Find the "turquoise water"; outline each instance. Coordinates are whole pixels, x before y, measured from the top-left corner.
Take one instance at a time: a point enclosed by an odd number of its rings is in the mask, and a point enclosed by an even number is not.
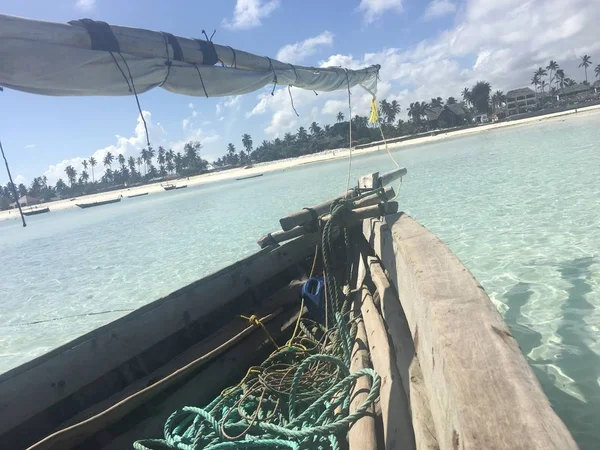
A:
[[[583,450],[595,448],[600,440],[598,413],[600,409],[600,347],[598,331],[600,324],[600,114],[480,134],[396,151],[395,156],[409,171],[399,197],[401,207],[442,238],[475,274],[505,318],[559,415],[567,424]],[[58,212],[28,218],[29,226],[23,230],[17,221],[0,222],[0,372],[5,371],[257,250],[256,238],[278,228],[278,219],[285,214],[333,196],[345,189],[347,164],[346,160],[297,167],[246,181],[231,181],[151,195],[99,208]],[[363,173],[392,168],[386,153],[357,157],[353,165],[353,180]]]

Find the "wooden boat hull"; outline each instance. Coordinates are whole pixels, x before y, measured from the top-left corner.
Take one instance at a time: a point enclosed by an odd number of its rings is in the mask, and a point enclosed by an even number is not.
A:
[[[148,192],[144,192],[146,193],[143,193],[127,196],[127,198],[135,198],[148,195]]]
[[[23,211],[23,215],[28,216],[32,216],[46,213],[50,212],[50,210],[47,206],[46,208],[29,210],[30,211]]]
[[[245,180],[260,177],[262,177],[264,174],[261,173],[261,174],[252,175],[238,178],[235,179],[238,181]]]
[[[177,187],[173,185],[169,186],[162,186],[165,191],[168,191],[175,190]]]
[[[118,199],[113,199],[109,200],[90,203],[76,204],[77,207],[84,209],[89,208],[106,205],[108,204],[117,203],[121,201],[121,198],[116,198]]]
[[[184,186],[177,186],[175,189],[177,190],[187,188],[187,185],[182,185]]]
[[[23,448],[49,435],[33,449],[85,447],[111,449],[129,448],[136,439],[160,436],[169,413],[185,404],[206,404],[225,387],[237,383],[247,367],[265,358],[270,344],[258,326],[240,322],[239,313],[263,317],[274,338],[288,336],[298,311],[299,289],[311,269],[318,233],[308,232],[287,243],[266,246],[263,250],[0,376],[0,408],[12,411],[0,424],[0,438],[12,448]],[[381,384],[380,409],[384,442],[404,448],[453,450],[457,448],[504,450],[523,448],[539,450],[577,448],[566,427],[556,415],[507,326],[476,279],[438,238],[404,213],[363,220],[351,230],[356,243],[352,264],[355,275],[355,302],[362,316],[368,359],[383,379],[399,381]],[[363,431],[349,433],[349,448],[364,448],[377,429],[367,416],[354,424]],[[140,406],[152,400],[154,414],[149,418]],[[22,402],[23,397],[36,398],[36,402]]]

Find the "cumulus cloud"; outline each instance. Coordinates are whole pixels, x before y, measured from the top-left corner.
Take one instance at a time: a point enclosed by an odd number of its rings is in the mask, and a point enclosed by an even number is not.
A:
[[[432,0],[427,6],[424,17],[428,20],[441,17],[456,12],[456,4],[449,0]]]
[[[527,86],[534,70],[540,66],[545,67],[550,59],[556,60],[569,76],[580,82],[584,77],[582,69],[578,68],[579,56],[586,53],[592,55],[600,53],[596,24],[600,22],[600,10],[597,6],[597,0],[574,0],[568,3],[564,0],[506,0],[502,2],[492,2],[485,0],[468,0],[457,12],[455,24],[437,35],[405,48],[384,48],[363,55],[335,53],[318,64],[322,66],[340,66],[355,69],[374,64],[382,64],[377,97],[400,101],[404,115],[411,101],[426,101],[436,96],[460,98],[462,88],[472,86],[478,79],[491,82],[493,90],[506,90]],[[274,97],[266,93],[258,96],[257,103],[247,115],[252,116],[266,115],[265,132],[271,137],[280,136],[287,131],[294,131],[300,125],[306,126],[313,108],[318,105],[321,122],[332,122],[334,114],[341,110],[348,118],[347,95],[342,91],[315,96],[299,89],[294,89],[294,102],[301,116],[297,118],[291,109],[286,91],[277,91]],[[370,96],[358,87],[353,89],[352,101],[354,114],[368,115]]]
[[[17,187],[20,183],[21,184],[27,185],[27,180],[23,175],[19,174],[14,178],[14,182]]]
[[[82,11],[84,11],[88,12],[93,10],[95,6],[96,0],[77,0],[75,4],[76,8]]]
[[[402,0],[361,0],[358,9],[364,13],[364,17],[366,24],[371,23],[380,18],[385,12],[394,12],[398,13],[402,12]]]
[[[318,35],[296,43],[286,45],[279,50],[276,57],[278,60],[289,63],[297,64],[302,62],[314,54],[323,47],[332,47],[334,36],[330,31],[325,31]]]
[[[244,30],[254,28],[262,25],[262,20],[268,17],[278,8],[280,4],[279,0],[237,0],[231,20],[224,19],[222,23],[226,28],[237,30]]]

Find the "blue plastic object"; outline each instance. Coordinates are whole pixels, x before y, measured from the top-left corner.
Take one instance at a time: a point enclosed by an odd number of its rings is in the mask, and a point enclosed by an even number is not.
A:
[[[324,290],[325,288],[323,276],[309,278],[302,287],[302,296],[310,313],[314,315],[317,320],[324,320]]]

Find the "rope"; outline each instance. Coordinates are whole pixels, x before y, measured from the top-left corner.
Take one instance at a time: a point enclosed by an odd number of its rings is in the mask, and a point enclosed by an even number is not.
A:
[[[2,154],[11,186],[11,190],[16,203],[19,210],[23,225],[23,228],[27,226],[20,203],[18,200],[18,196],[15,184],[14,184],[7,159],[4,152],[1,142],[0,143],[0,150]]]
[[[344,440],[350,426],[367,413],[379,396],[381,379],[373,369],[364,369],[351,374],[349,368],[356,327],[344,311],[350,303],[340,284],[349,282],[349,269],[343,279],[335,275],[337,266],[344,264],[349,267],[346,255],[350,246],[349,234],[343,226],[343,218],[351,203],[339,198],[330,208],[331,218],[323,228],[321,247],[326,285],[326,303],[332,302],[327,310],[331,316],[331,328],[303,316],[304,306],[303,302],[291,337],[284,346],[278,346],[257,316],[243,317],[252,323],[263,328],[277,349],[259,366],[251,367],[239,383],[225,390],[205,407],[185,406],[173,412],[165,423],[163,438],[141,440],[134,443],[134,450],[172,449],[189,450],[249,449],[253,448],[302,449],[314,448],[338,450],[345,447]],[[350,414],[351,393],[359,378],[368,377],[371,382],[368,394],[360,406]],[[311,271],[313,276],[319,249],[317,245]],[[342,238],[346,252],[341,251]]]

